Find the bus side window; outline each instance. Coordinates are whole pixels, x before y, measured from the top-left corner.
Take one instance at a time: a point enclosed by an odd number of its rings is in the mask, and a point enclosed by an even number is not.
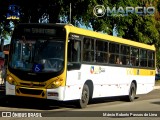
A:
[[[143,49],[140,49],[140,65],[143,67],[147,67],[147,50]]]
[[[139,49],[135,47],[131,47],[131,58],[132,66],[139,66]]]
[[[84,38],[83,41],[83,61],[88,62],[94,62],[95,60],[95,56],[96,56],[94,48],[94,39],[90,38]]]
[[[117,57],[116,58],[115,64],[122,64],[121,58],[119,56]]]
[[[155,60],[154,56],[155,56],[153,51],[150,51],[149,49],[148,54],[148,67],[154,67],[154,62]]]
[[[114,55],[110,54],[109,55],[109,63],[114,63]]]

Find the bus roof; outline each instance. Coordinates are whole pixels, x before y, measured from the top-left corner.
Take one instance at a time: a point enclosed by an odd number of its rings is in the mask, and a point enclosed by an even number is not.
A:
[[[150,45],[134,41],[118,37],[109,35],[103,33],[95,32],[90,30],[82,29],[84,28],[79,28],[74,26],[66,25],[65,28],[69,30],[69,32],[73,33],[87,36],[95,38],[97,38],[101,39],[115,42],[124,44],[133,46],[147,49],[151,50],[155,50],[155,46],[154,45]]]

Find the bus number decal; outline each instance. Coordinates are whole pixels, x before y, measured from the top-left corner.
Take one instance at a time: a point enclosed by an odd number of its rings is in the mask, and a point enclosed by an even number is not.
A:
[[[129,69],[131,68],[127,69],[127,75],[134,75],[134,73],[133,69]]]

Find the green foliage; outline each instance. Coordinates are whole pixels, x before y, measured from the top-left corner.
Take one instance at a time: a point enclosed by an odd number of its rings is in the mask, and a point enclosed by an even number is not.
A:
[[[4,0],[0,0],[0,39],[5,38],[3,39],[7,39],[7,35],[10,35],[9,23],[10,22],[6,20],[6,15],[8,7],[7,7],[9,3],[8,3]]]
[[[7,41],[8,37],[6,36],[9,36],[11,33],[11,31],[8,26],[4,25],[5,24],[0,23],[0,41],[2,39],[6,39]]]

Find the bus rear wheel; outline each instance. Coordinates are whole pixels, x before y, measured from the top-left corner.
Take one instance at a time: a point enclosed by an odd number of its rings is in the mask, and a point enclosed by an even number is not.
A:
[[[136,88],[135,83],[132,82],[130,88],[129,94],[128,97],[128,101],[130,102],[134,101],[136,94]]]
[[[84,84],[82,92],[81,98],[78,102],[78,107],[81,108],[85,108],[87,105],[89,101],[89,88],[87,84]]]

